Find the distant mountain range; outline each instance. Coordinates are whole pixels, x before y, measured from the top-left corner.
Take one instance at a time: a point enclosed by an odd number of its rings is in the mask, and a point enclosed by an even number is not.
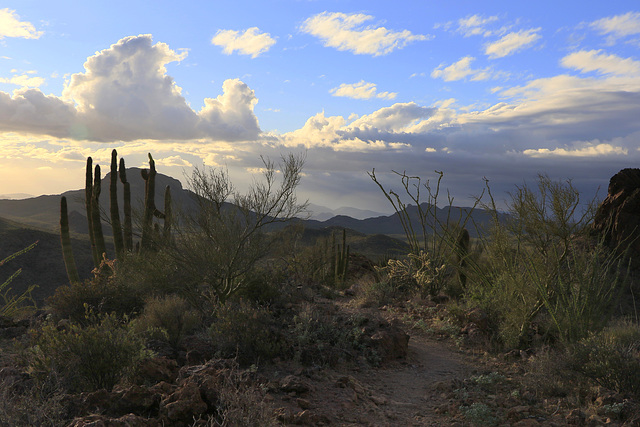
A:
[[[65,192],[60,195],[46,195],[19,200],[0,200],[0,217],[45,230],[58,233],[59,227],[60,198],[63,194],[67,199],[72,233],[79,236],[87,234],[87,223],[84,202],[84,189]],[[306,228],[317,229],[332,227],[347,228],[365,234],[403,235],[404,231],[396,214],[388,215],[377,212],[345,207],[335,210],[317,205],[310,205],[310,210],[316,213],[309,219],[300,219]],[[184,211],[192,210],[194,204],[194,193],[183,188],[181,182],[174,178],[158,173],[156,177],[156,203],[161,211],[166,186],[170,187],[174,206]],[[131,184],[132,201],[136,210],[140,211],[143,204],[144,194],[144,180],[140,177],[141,170],[137,168],[129,168],[126,173]],[[466,216],[471,208],[459,207],[436,208],[438,221],[444,224],[449,217],[454,221]],[[110,172],[102,180],[101,205],[103,212],[109,212],[109,192]],[[489,213],[476,208],[472,216],[475,224],[481,226],[488,223],[490,219]],[[417,206],[409,206],[408,210],[415,227],[419,226]],[[119,207],[123,206],[122,188],[119,183]],[[105,235],[111,235],[110,227],[103,225]],[[473,237],[476,227],[471,227],[470,232]]]
[[[22,268],[22,275],[11,285],[16,293],[33,284],[40,286],[33,295],[40,301],[52,294],[57,287],[68,282],[62,259],[59,235],[60,198],[63,194],[68,200],[69,219],[75,256],[82,277],[88,278],[93,267],[91,259],[84,202],[84,189],[65,192],[60,195],[46,195],[18,200],[0,199],[0,260],[38,240],[39,244],[35,249],[0,267],[0,284],[17,269]],[[406,245],[403,241],[404,231],[397,214],[389,215],[352,208],[341,208],[335,211],[312,204],[311,209],[318,213],[315,219],[298,219],[304,226],[303,244],[314,244],[318,238],[328,239],[337,229],[348,228],[348,241],[353,253],[359,253],[374,259],[406,251]],[[189,211],[195,206],[194,195],[191,191],[184,189],[178,180],[159,173],[156,177],[156,203],[159,209],[163,209],[164,190],[167,185],[171,188],[174,209]],[[127,174],[131,187],[134,210],[141,211],[144,195],[144,181],[140,176],[141,169],[129,168]],[[455,222],[469,212],[470,208],[458,207],[436,208],[438,222],[445,223],[449,217]],[[476,226],[482,227],[490,222],[489,212],[477,209],[471,214],[475,225],[468,228],[472,236],[476,235]],[[110,173],[102,179],[101,205],[103,212],[108,213]],[[408,206],[408,210],[416,231],[419,231],[418,210],[416,206]],[[105,236],[111,236],[111,229],[104,220],[103,227]],[[328,216],[335,212],[351,213],[351,215],[335,215],[323,220],[323,215]],[[119,183],[120,206],[123,206],[122,188]],[[108,243],[108,253],[113,254],[112,246]]]

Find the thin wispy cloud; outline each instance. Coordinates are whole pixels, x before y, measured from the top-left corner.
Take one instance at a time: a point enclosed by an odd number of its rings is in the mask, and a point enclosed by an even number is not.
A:
[[[487,37],[493,34],[493,31],[486,28],[486,25],[498,20],[497,16],[484,17],[476,14],[468,17],[459,19],[457,31],[467,37],[479,35]]]
[[[607,54],[600,50],[592,50],[588,51],[583,51],[575,52],[564,57],[561,61],[561,65],[567,68],[571,68],[576,69],[584,73],[594,71],[602,75],[631,76],[640,77],[640,62],[631,58],[623,58],[613,54]]]
[[[36,76],[31,76],[27,74],[23,74],[19,75],[15,75],[11,77],[7,78],[0,78],[0,83],[6,83],[22,87],[33,88],[37,88],[43,85],[45,82],[44,78]]]
[[[323,41],[325,46],[335,48],[341,51],[350,51],[356,54],[364,54],[376,56],[385,55],[402,48],[412,42],[428,40],[429,36],[412,33],[408,30],[398,31],[391,30],[381,26],[377,27],[364,25],[369,21],[374,20],[373,16],[362,14],[352,14],[323,12],[305,20],[300,29],[304,32],[319,38]]]
[[[432,71],[431,76],[434,78],[441,78],[445,81],[455,81],[464,79],[468,77],[474,81],[485,80],[491,77],[489,70],[472,69],[471,64],[475,59],[474,57],[468,56],[462,58],[458,61],[448,66],[441,65]]]
[[[27,21],[21,21],[20,18],[15,11],[7,8],[4,9],[0,9],[0,40],[7,37],[12,38],[39,39],[44,32],[36,30],[33,24]]]
[[[527,149],[523,151],[524,155],[536,158],[553,157],[598,157],[614,155],[619,156],[628,154],[628,149],[605,143],[599,144],[589,144],[585,146],[576,148],[561,148],[549,149],[545,148],[537,149]]]
[[[223,47],[223,52],[228,55],[233,54],[235,50],[244,55],[249,55],[254,58],[267,51],[277,42],[269,33],[261,32],[257,27],[253,27],[242,32],[231,30],[218,30],[216,34],[211,41],[212,44]]]
[[[591,23],[590,26],[602,34],[610,36],[612,42],[619,38],[623,38],[629,36],[640,35],[640,12],[627,12],[629,13],[599,19]]]
[[[501,58],[515,53],[529,47],[542,37],[538,34],[541,28],[534,28],[536,29],[523,30],[507,34],[498,40],[485,46],[485,54],[491,59]]]
[[[389,92],[377,92],[377,84],[366,82],[362,79],[360,82],[352,84],[347,84],[343,83],[339,87],[331,89],[330,92],[333,96],[353,98],[354,99],[369,99],[373,98],[386,99],[390,100],[396,98],[397,93]]]

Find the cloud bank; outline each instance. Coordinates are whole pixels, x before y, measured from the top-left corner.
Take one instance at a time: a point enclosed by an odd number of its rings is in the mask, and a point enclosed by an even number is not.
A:
[[[21,21],[18,15],[12,10],[6,8],[4,9],[0,9],[0,40],[7,37],[14,38],[37,39],[41,37],[43,33],[42,31],[37,31],[31,22]]]

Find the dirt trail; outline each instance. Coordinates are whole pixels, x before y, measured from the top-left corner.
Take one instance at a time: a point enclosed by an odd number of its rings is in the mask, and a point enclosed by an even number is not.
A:
[[[430,338],[418,335],[412,335],[409,341],[407,358],[385,364],[380,368],[363,367],[362,369],[355,368],[347,371],[335,370],[322,370],[306,378],[311,390],[301,398],[292,394],[279,403],[289,407],[290,421],[296,424],[311,425],[370,426],[442,426],[451,424],[451,416],[437,414],[436,408],[447,404],[447,397],[443,395],[443,388],[451,388],[444,383],[451,384],[451,380],[463,378],[472,369],[470,358],[454,350],[446,343]]]

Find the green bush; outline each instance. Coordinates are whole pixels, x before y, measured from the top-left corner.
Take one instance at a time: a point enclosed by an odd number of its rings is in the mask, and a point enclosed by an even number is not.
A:
[[[27,354],[28,372],[41,382],[54,375],[64,379],[67,388],[71,391],[90,391],[104,388],[109,390],[125,376],[134,372],[141,361],[151,356],[150,352],[145,349],[143,341],[139,335],[133,332],[126,318],[122,319],[113,314],[94,314],[86,307],[85,325],[75,322],[69,322],[65,327],[57,327],[52,322],[47,323],[38,331],[32,330],[32,345]]]
[[[630,393],[640,398],[640,328],[637,324],[627,323],[620,324],[608,327],[597,333],[592,334],[571,347],[571,360],[573,368],[605,387],[621,393]]]
[[[244,366],[254,363],[261,359],[270,359],[280,354],[283,348],[283,341],[274,317],[268,309],[263,307],[255,307],[243,300],[226,303],[217,307],[214,312],[215,319],[209,328],[208,332],[220,356],[227,358],[237,357],[239,363]]]
[[[518,187],[507,204],[509,217],[501,216],[489,189],[490,204],[482,206],[492,213],[493,220],[490,229],[480,233],[481,256],[467,258],[468,285],[466,296],[491,316],[492,324],[497,325],[497,333],[507,347],[528,346],[533,323],[544,321],[542,328],[553,332],[553,337],[567,343],[574,342],[606,324],[618,299],[626,270],[619,252],[610,250],[601,242],[591,240],[587,233],[594,210],[595,201],[589,202],[583,212],[578,212],[583,203],[578,192],[570,182],[553,181],[547,176],[539,175],[536,189],[525,185]]]
[[[97,313],[116,313],[120,315],[128,315],[141,310],[143,306],[143,299],[141,293],[136,289],[126,285],[122,280],[116,278],[120,273],[116,268],[115,261],[104,260],[99,268],[94,271],[94,277],[82,283],[71,283],[67,285],[58,287],[53,295],[47,301],[52,313],[56,319],[69,319],[78,323],[84,323],[86,319],[86,307],[88,306],[91,311]]]
[[[187,334],[196,330],[201,324],[201,314],[196,310],[183,298],[177,295],[168,295],[149,298],[146,303],[143,312],[133,323],[136,330],[150,334],[157,338],[159,337],[167,341],[176,349],[181,339]]]

